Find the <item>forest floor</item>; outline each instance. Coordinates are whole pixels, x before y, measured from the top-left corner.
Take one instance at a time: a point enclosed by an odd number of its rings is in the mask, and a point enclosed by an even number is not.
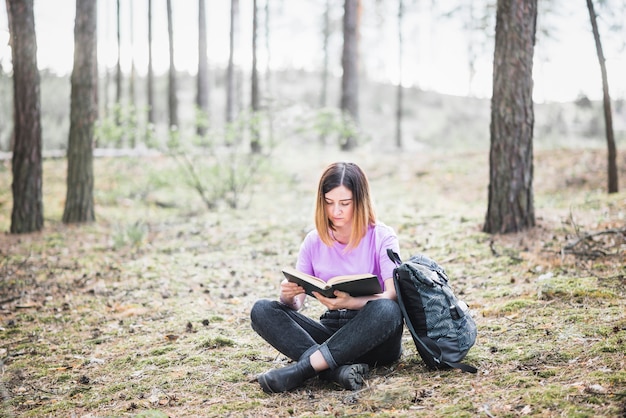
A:
[[[277,152],[248,191],[249,205],[235,210],[219,206],[209,211],[178,173],[177,165],[168,157],[96,158],[96,223],[66,226],[60,222],[65,194],[65,160],[47,160],[44,164],[45,227],[41,233],[0,236],[0,416],[7,417],[387,416],[582,417],[625,417],[626,409],[626,193],[606,194],[605,151],[589,149],[535,151],[534,187],[536,227],[516,234],[491,235],[480,232],[487,206],[488,152],[367,152],[365,148],[350,155],[312,146]],[[392,366],[374,369],[362,390],[351,393],[315,379],[287,394],[266,395],[253,378],[260,373],[288,362],[250,329],[249,311],[256,298],[276,298],[281,267],[293,264],[303,235],[312,225],[312,210],[318,177],[326,163],[346,158],[360,164],[369,175],[379,217],[399,234],[403,259],[415,252],[424,252],[445,266],[455,292],[470,305],[478,326],[478,340],[465,360],[479,369],[476,375],[452,371],[430,371],[424,366],[406,329],[402,359]],[[10,169],[8,163],[0,167],[0,230],[9,231],[11,214]],[[620,186],[626,188],[626,154],[620,153]],[[309,299],[305,312],[316,318],[321,312],[321,304]]]

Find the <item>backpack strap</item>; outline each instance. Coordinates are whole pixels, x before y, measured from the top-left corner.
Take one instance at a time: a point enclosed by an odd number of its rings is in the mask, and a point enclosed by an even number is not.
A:
[[[403,302],[401,292],[396,292],[397,296],[397,301],[400,308],[406,324],[414,339],[427,352],[434,362],[433,366],[436,368],[442,364],[452,368],[456,368],[468,373],[477,373],[477,368],[464,363],[450,362],[443,359],[441,350],[429,337],[423,338],[419,336],[414,327],[407,312],[405,305]],[[391,249],[387,249],[387,253],[391,260],[395,262],[398,266],[402,264],[401,260],[398,254]],[[394,269],[394,284],[396,289],[400,288],[398,283],[399,275],[398,271]]]
[[[400,256],[394,251],[390,248],[387,249],[387,254],[390,259],[397,265],[395,266],[400,266],[402,263]]]

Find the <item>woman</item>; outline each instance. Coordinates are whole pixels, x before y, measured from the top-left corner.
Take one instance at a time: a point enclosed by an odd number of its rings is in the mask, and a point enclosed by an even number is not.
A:
[[[308,233],[301,246],[297,260],[296,269],[325,280],[338,275],[373,273],[377,275],[383,291],[375,295],[354,297],[345,292],[335,291],[335,298],[325,297],[318,293],[313,294],[328,310],[316,321],[298,312],[302,308],[306,296],[302,287],[286,280],[281,283],[279,300],[258,300],[251,310],[251,324],[253,329],[272,346],[296,362],[290,366],[271,370],[258,376],[257,380],[266,393],[286,392],[301,385],[307,380],[319,374],[322,379],[334,381],[351,390],[359,389],[370,366],[391,364],[401,356],[402,319],[393,282],[393,270],[395,266],[386,253],[388,247],[399,253],[398,238],[392,229],[375,219],[367,177],[355,163],[339,162],[327,166],[319,182],[315,213],[315,229]]]

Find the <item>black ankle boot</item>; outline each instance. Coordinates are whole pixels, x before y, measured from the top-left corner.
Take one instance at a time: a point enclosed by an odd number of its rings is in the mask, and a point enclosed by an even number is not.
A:
[[[343,365],[333,370],[327,370],[319,374],[321,379],[337,383],[345,389],[350,390],[360,390],[364,383],[364,379],[367,375],[369,371],[369,366],[363,362],[359,364],[355,364]]]
[[[292,365],[278,369],[271,370],[258,376],[257,379],[264,392],[269,393],[274,393],[285,392],[295,388],[303,384],[308,379],[314,377],[317,373],[312,366],[309,358],[305,358]]]

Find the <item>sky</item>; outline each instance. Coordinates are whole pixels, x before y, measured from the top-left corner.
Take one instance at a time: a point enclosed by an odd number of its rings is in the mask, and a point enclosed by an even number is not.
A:
[[[470,85],[467,53],[470,43],[477,49],[482,44],[475,36],[465,31],[459,19],[445,19],[440,16],[459,2],[451,0],[441,0],[437,2],[414,2],[407,8],[403,26],[404,49],[402,75],[404,85],[456,95],[491,96],[493,39],[486,43],[475,63],[476,75]],[[570,9],[560,11],[558,16],[551,15],[547,24],[552,25],[551,38],[538,34],[533,71],[535,101],[572,101],[582,93],[593,99],[602,98],[601,75],[586,7],[583,1],[566,3]],[[270,34],[270,68],[321,69],[323,56],[321,29],[325,0],[280,0],[272,3]],[[392,7],[376,8],[373,1],[363,0],[366,8],[363,15],[360,50],[366,75],[380,81],[398,83],[398,52],[397,11]],[[73,59],[74,0],[35,0],[35,22],[37,34],[39,67],[66,74],[70,73]],[[121,0],[122,16],[122,68],[129,70],[131,51],[139,73],[144,73],[147,66],[147,0]],[[195,73],[197,66],[197,0],[178,0],[173,2],[175,55],[175,68]],[[207,16],[209,60],[213,66],[224,66],[228,59],[230,0],[211,0],[206,2]],[[99,0],[99,65],[114,68],[117,59],[114,0]],[[612,98],[626,98],[626,53],[618,51],[622,42],[619,35],[607,33],[603,38]],[[169,64],[165,0],[153,0],[153,55],[155,72],[166,72]],[[235,61],[249,67],[251,60],[251,1],[241,1],[239,53]],[[0,61],[5,69],[10,65],[10,52],[5,8],[0,8]],[[330,40],[331,70],[340,76],[341,36],[337,29]],[[259,37],[259,54],[260,68],[264,68],[268,58],[262,32]],[[336,7],[332,17],[337,26],[341,21],[342,7]],[[263,8],[266,2],[259,0],[259,5]]]

